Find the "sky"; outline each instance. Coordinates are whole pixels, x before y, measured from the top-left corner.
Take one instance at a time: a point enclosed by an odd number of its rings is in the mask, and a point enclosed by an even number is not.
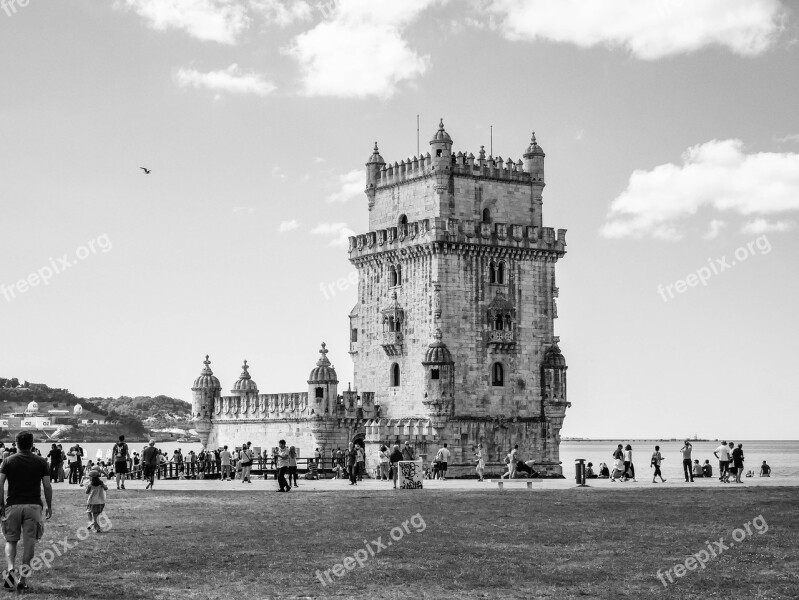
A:
[[[797,265],[799,206],[799,15],[794,5],[778,0],[409,0],[393,3],[358,0],[136,0],[0,1],[0,376],[64,387],[81,396],[166,395],[187,399],[207,353],[225,391],[233,386],[245,358],[262,393],[302,391],[324,340],[344,390],[352,379],[347,316],[356,300],[346,236],[367,231],[364,167],[376,140],[386,161],[399,161],[417,153],[417,114],[423,152],[442,117],[457,150],[475,153],[493,141],[493,154],[518,161],[534,132],[547,155],[544,226],[567,229],[568,254],[557,265],[560,346],[568,362],[569,401],[563,436],[627,439],[688,436],[735,439],[795,439],[799,407],[790,377],[799,358]]]

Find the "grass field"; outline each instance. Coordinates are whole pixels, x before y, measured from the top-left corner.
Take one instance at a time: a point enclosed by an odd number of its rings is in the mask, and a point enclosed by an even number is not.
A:
[[[175,492],[111,491],[107,513],[113,529],[78,542],[75,534],[85,522],[83,493],[62,488],[56,490],[56,510],[36,554],[65,538],[74,546],[32,576],[30,598],[206,599],[327,598],[608,598],[663,598],[786,599],[799,597],[799,492],[796,488],[692,490],[688,489],[625,491],[574,489],[559,491],[416,491],[370,490],[346,492]],[[705,565],[676,578],[673,568],[719,539],[729,546],[735,530],[763,515],[759,530],[750,525],[750,534]],[[671,568],[674,582],[666,588],[656,575]],[[331,583],[316,576],[340,563],[341,578],[330,570]],[[341,564],[346,556],[361,558],[362,568],[354,560]]]

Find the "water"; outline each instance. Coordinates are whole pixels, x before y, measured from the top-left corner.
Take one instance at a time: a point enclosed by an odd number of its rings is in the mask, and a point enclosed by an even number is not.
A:
[[[772,469],[771,474],[772,478],[799,477],[799,441],[760,441],[726,440],[743,444],[744,458],[744,471],[753,470],[757,478],[764,459]],[[633,450],[633,463],[636,468],[636,474],[639,479],[644,479],[654,473],[649,464],[655,445],[659,445],[661,454],[664,458],[661,468],[664,478],[683,479],[682,456],[680,451],[684,441],[639,441],[629,442]],[[627,444],[624,440],[616,441],[561,441],[560,452],[564,476],[571,478],[574,474],[574,459],[583,458],[593,463],[596,470],[600,462],[605,462],[611,468],[613,460],[612,455],[618,443]],[[693,441],[692,461],[697,458],[702,465],[707,458],[713,467],[714,476],[718,477],[718,462],[713,453],[722,442],[718,441],[707,442]]]

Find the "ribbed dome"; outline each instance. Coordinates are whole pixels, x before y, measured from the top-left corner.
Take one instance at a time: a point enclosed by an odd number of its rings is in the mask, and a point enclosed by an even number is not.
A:
[[[557,344],[553,344],[547,351],[544,358],[543,366],[550,368],[567,368],[565,359]]]
[[[256,382],[253,380],[248,372],[249,367],[245,359],[242,368],[243,369],[239,379],[235,383],[232,392],[253,392],[257,393],[258,389]]]
[[[452,140],[450,136],[445,130],[443,122],[443,119],[441,119],[437,132],[435,133],[431,143],[437,143],[441,142],[452,143]]]
[[[214,376],[210,366],[209,356],[207,354],[204,363],[205,367],[203,369],[199,377],[195,381],[192,390],[207,389],[221,389],[220,383],[217,377]]]
[[[440,329],[436,329],[434,336],[434,340],[429,346],[426,352],[424,360],[422,362],[423,365],[447,365],[454,364],[452,358],[451,354],[446,345],[442,341],[442,333]]]
[[[375,142],[373,153],[366,164],[372,164],[376,163],[381,164],[385,164],[385,161],[379,153],[377,142]]]
[[[335,370],[328,359],[326,355],[329,352],[326,348],[324,341],[321,345],[321,349],[319,352],[321,355],[320,359],[317,361],[316,366],[311,372],[309,377],[308,384],[325,383],[338,383],[337,375]]]
[[[536,139],[535,132],[533,132],[530,146],[526,149],[525,157],[534,156],[546,156],[541,146],[538,145]]]

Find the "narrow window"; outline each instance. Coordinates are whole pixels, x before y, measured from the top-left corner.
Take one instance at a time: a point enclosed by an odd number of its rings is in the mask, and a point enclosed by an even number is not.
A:
[[[503,367],[501,363],[494,363],[492,370],[492,386],[497,387],[502,387],[504,384],[504,371]]]
[[[491,223],[490,211],[487,207],[483,210],[482,217],[482,222],[487,224]]]
[[[408,220],[406,214],[405,216],[404,214],[400,216],[399,223],[398,223],[400,227],[401,227],[408,224]]]
[[[318,398],[323,398],[324,396],[324,389],[321,387],[316,387],[315,390],[315,397]]]
[[[396,270],[396,285],[398,286],[402,285],[402,269],[401,265],[397,265]]]
[[[391,386],[396,387],[400,386],[400,369],[398,364],[394,363],[391,368]]]
[[[494,329],[498,331],[502,331],[504,329],[503,324],[503,319],[502,315],[497,315],[497,316],[494,323]]]
[[[431,379],[436,380],[440,379],[440,373],[439,369],[432,369],[431,372]]]
[[[501,284],[505,284],[505,266],[504,262],[499,262],[497,269],[497,283]]]
[[[396,267],[392,265],[390,268],[390,276],[391,286],[393,287],[398,285],[398,278],[397,271]]]
[[[497,272],[495,263],[492,260],[489,264],[489,280],[491,284],[497,283],[496,282],[497,276]]]
[[[358,332],[357,328],[352,328],[351,331],[351,342],[357,342],[358,340]]]
[[[437,157],[441,157],[442,155],[442,151],[443,150],[440,149],[436,150],[436,155]]]

